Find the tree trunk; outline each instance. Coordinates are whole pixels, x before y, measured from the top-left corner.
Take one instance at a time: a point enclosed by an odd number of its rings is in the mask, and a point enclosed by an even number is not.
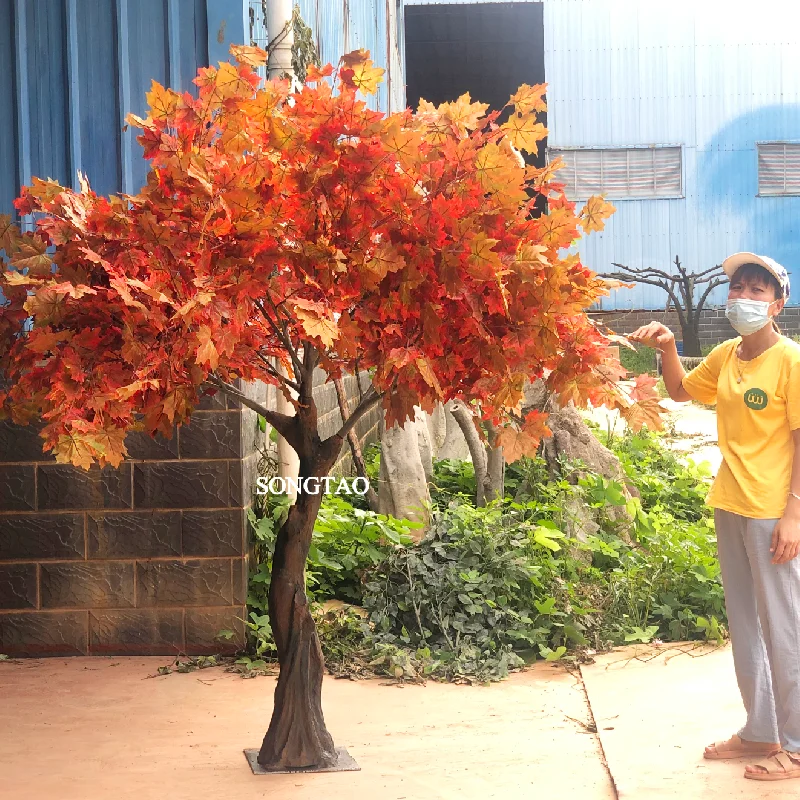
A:
[[[696,329],[694,324],[687,324],[686,328],[682,331],[683,345],[683,356],[702,357],[702,351],[699,333]],[[695,318],[699,322],[699,316]]]
[[[431,498],[420,446],[420,422],[417,418],[407,420],[402,428],[396,423],[387,430],[383,414],[380,419],[381,459],[378,495],[380,513],[398,518],[421,522],[424,526],[410,532],[416,541],[421,540],[429,526]]]
[[[460,460],[465,461],[470,458],[469,448],[461,428],[452,413],[452,407],[453,403],[451,402],[442,407],[445,419],[445,433],[444,440],[438,449],[437,458],[441,459]]]
[[[294,768],[334,766],[337,759],[332,738],[326,728],[321,705],[321,688],[324,670],[323,655],[305,591],[305,568],[315,521],[322,501],[322,489],[316,494],[300,492],[277,536],[274,554],[268,605],[269,616],[280,665],[280,674],[276,688],[272,718],[258,756],[258,763],[266,769],[280,770]],[[317,414],[310,387],[304,386],[302,411],[297,416],[295,443],[299,452],[299,475],[305,478],[327,476],[334,465],[342,444],[341,440],[321,442],[317,432]]]
[[[269,615],[278,654],[280,673],[275,692],[273,715],[258,757],[258,763],[266,769],[279,769],[333,766],[337,760],[332,738],[326,728],[321,705],[321,689],[325,662],[305,591],[305,565],[314,524],[321,502],[321,496],[301,493],[277,536],[269,595]]]
[[[475,426],[473,413],[464,405],[454,401],[448,408],[461,429],[467,442],[476,477],[476,506],[483,507],[490,501],[504,497],[504,474],[505,464],[502,449],[493,446],[495,432],[493,427],[489,426],[489,445],[484,445]]]
[[[504,484],[505,470],[505,462],[503,454],[503,447],[495,445],[497,432],[494,426],[491,422],[486,422],[489,436],[489,443],[486,448],[488,489],[486,493],[486,498],[487,502],[495,499],[502,499],[505,494]]]

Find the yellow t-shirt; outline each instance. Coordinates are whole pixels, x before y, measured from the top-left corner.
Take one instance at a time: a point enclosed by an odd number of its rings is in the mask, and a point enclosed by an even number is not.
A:
[[[789,493],[794,451],[792,431],[800,427],[800,345],[785,337],[754,359],[737,363],[735,351],[742,338],[738,338],[721,343],[693,370],[683,378],[683,387],[696,401],[717,406],[718,440],[723,462],[708,497],[708,505],[750,518],[761,519],[777,519],[783,515]],[[743,379],[738,381],[740,371]]]

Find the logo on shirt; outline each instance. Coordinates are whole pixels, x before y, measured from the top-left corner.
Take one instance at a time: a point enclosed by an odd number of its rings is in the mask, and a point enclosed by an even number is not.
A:
[[[768,398],[766,393],[762,389],[754,388],[748,390],[744,395],[744,403],[750,408],[754,410],[762,410],[768,406]]]

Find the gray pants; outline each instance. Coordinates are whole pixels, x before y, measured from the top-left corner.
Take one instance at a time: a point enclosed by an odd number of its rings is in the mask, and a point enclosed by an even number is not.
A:
[[[717,509],[715,515],[718,549],[737,681],[748,718],[739,735],[744,739],[756,742],[778,742],[789,752],[800,752],[800,556],[788,562],[776,565],[771,563],[770,542],[777,520],[753,519]]]

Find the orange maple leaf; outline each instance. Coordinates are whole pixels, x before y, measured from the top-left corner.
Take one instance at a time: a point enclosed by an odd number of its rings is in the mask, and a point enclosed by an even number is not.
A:
[[[201,366],[208,365],[212,370],[216,369],[219,363],[219,354],[213,341],[210,327],[207,325],[201,325],[197,335],[197,339],[199,343],[196,349],[196,361]]]
[[[239,45],[231,45],[229,51],[240,64],[245,64],[252,67],[258,67],[266,65],[268,56],[267,52],[263,49],[257,46]]]
[[[151,118],[155,120],[163,120],[168,118],[173,115],[177,108],[180,98],[178,94],[171,90],[166,88],[153,79],[151,83],[151,91],[145,94],[150,112]]]
[[[318,82],[326,77],[332,76],[333,68],[331,64],[328,64],[321,68],[313,64],[312,64],[307,67],[306,74],[306,82]]]
[[[290,303],[302,328],[309,337],[319,338],[325,347],[330,347],[338,337],[338,326],[335,320],[331,318],[321,304],[299,299],[293,299]]]
[[[497,245],[499,240],[488,237],[482,230],[472,240],[469,245],[470,255],[467,268],[469,273],[478,280],[485,281],[495,281],[498,271],[502,268],[498,253],[494,252],[492,248]]]
[[[541,439],[550,436],[551,432],[546,423],[548,415],[534,409],[526,415],[522,428],[518,430],[512,426],[506,426],[501,429],[495,441],[495,445],[503,448],[503,458],[508,463],[512,463],[523,457],[534,458],[537,453]]]
[[[631,427],[634,432],[638,432],[645,424],[651,430],[657,431],[663,429],[663,415],[667,413],[667,409],[659,403],[656,398],[646,398],[634,403],[627,408],[621,410],[621,415]]]
[[[516,111],[523,114],[531,112],[542,112],[546,110],[546,104],[544,100],[544,95],[547,88],[547,84],[539,84],[532,86],[526,84],[522,84],[514,95],[511,96],[510,101],[514,106]]]
[[[62,434],[58,438],[55,450],[56,463],[70,464],[89,470],[97,454],[92,437],[85,433],[72,433],[70,434]]]
[[[632,400],[636,401],[640,401],[658,397],[655,387],[658,382],[656,378],[646,374],[641,374],[636,377],[634,387],[629,393]]]
[[[600,231],[604,229],[606,219],[614,213],[616,209],[614,205],[600,196],[592,196],[587,201],[579,215],[581,227],[587,232]]]
[[[389,272],[396,272],[402,269],[405,265],[405,258],[388,242],[382,242],[376,249],[371,257],[365,262],[365,267],[375,274],[378,280],[382,280]]]
[[[375,67],[370,57],[370,51],[361,49],[342,56],[341,63],[345,69],[341,73],[343,82],[354,86],[365,94],[375,94],[386,70],[380,67]]]
[[[538,143],[547,136],[547,128],[537,120],[535,114],[526,114],[514,113],[501,127],[514,146],[521,150],[534,154],[538,152]]]

